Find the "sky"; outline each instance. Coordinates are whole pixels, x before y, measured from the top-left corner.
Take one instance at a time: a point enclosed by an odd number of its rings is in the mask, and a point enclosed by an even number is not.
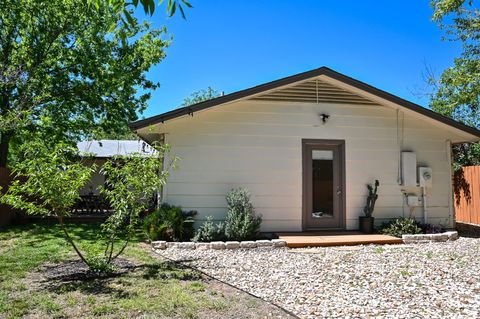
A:
[[[166,17],[165,7],[159,7],[153,16],[147,18],[156,27],[166,26],[173,40],[165,58],[160,64],[152,68],[148,75],[150,79],[160,82],[161,87],[154,92],[147,109],[140,118],[156,115],[178,107],[192,92],[211,87],[226,94],[294,74],[325,66],[423,106],[428,106],[428,98],[423,94],[428,91],[425,79],[426,66],[439,75],[446,68],[453,64],[453,59],[461,53],[458,43],[441,40],[444,33],[431,19],[432,11],[427,0],[379,1],[325,1],[303,0],[292,1],[280,0],[237,1],[229,0],[190,0],[194,8],[186,10],[186,21],[178,14],[171,18]],[[139,8],[136,13],[139,18],[143,17]]]

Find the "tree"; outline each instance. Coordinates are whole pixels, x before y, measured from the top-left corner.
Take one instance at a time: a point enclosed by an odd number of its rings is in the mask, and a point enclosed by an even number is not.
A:
[[[70,210],[79,198],[79,190],[85,186],[95,168],[93,165],[89,167],[82,164],[79,158],[77,149],[66,144],[49,144],[39,140],[32,140],[21,147],[23,160],[16,163],[13,169],[15,178],[4,195],[0,198],[1,202],[24,211],[29,215],[52,216],[57,218],[65,238],[72,246],[82,261],[89,265],[89,263],[72,239],[64,222],[64,218],[70,215]]]
[[[125,156],[117,156],[106,162],[101,169],[102,173],[107,177],[105,186],[101,187],[100,191],[110,203],[114,212],[102,226],[103,232],[103,237],[106,242],[106,248],[103,254],[96,260],[101,260],[103,264],[108,265],[124,251],[139,225],[140,214],[146,210],[150,204],[150,199],[165,185],[168,178],[170,168],[175,166],[175,164],[178,159],[174,157],[167,162],[166,155],[169,150],[169,145],[155,145],[152,147],[156,150],[155,155],[147,156],[138,153]],[[118,240],[123,240],[121,247],[115,252],[114,245]]]
[[[0,14],[0,167],[7,167],[10,148],[13,143],[15,149],[34,132],[39,132],[45,140],[74,141],[100,133],[127,132],[127,123],[137,118],[137,114],[145,109],[151,92],[159,85],[147,79],[146,72],[164,58],[169,41],[164,39],[166,29],[154,30],[146,23],[140,23],[132,17],[128,26],[122,23],[122,19],[111,5],[102,5],[108,0],[98,0],[99,7],[91,6],[88,0],[3,0]]]
[[[106,4],[110,6],[119,14],[123,14],[125,18],[124,23],[128,25],[132,19],[130,8],[137,8],[140,4],[143,8],[146,15],[153,15],[155,8],[155,0],[134,0],[127,2],[124,0],[107,0]],[[183,18],[186,18],[184,7],[192,8],[192,5],[188,1],[184,0],[168,0],[166,10],[168,15],[171,17],[177,12],[177,7],[180,12]],[[102,0],[89,0],[90,3],[95,5],[99,9],[102,5]],[[158,0],[158,5],[162,4],[165,0]]]
[[[431,108],[435,111],[476,128],[480,128],[480,11],[473,6],[473,1],[457,0],[436,0],[431,3],[434,9],[433,19],[446,31],[447,39],[451,41],[460,41],[462,45],[462,54],[454,60],[453,66],[445,70],[438,80],[431,77],[430,82],[436,90],[431,96]],[[462,144],[454,146],[453,151],[456,169],[466,165],[480,165],[480,143],[473,144]]]
[[[206,88],[208,89],[204,89],[193,92],[189,97],[184,98],[183,102],[181,106],[183,107],[191,105],[198,103],[215,98],[219,96],[220,96],[219,92],[211,87]]]
[[[129,130],[120,130],[122,131],[112,132],[102,132],[100,131],[95,134],[94,138],[97,140],[103,140],[101,139],[110,140],[139,140],[139,137],[133,131]]]
[[[170,167],[174,164],[177,159],[173,157],[165,166],[165,156],[168,151],[168,146],[156,147],[155,155],[147,157],[140,154],[134,154],[127,156],[119,156],[108,161],[103,165],[102,170],[107,177],[106,186],[101,188],[101,192],[109,201],[114,211],[102,226],[102,232],[99,240],[103,240],[106,248],[100,252],[83,251],[74,241],[70,234],[65,220],[71,213],[71,208],[80,199],[79,191],[88,182],[95,167],[85,165],[77,149],[67,144],[55,144],[35,139],[29,143],[25,143],[22,147],[22,161],[17,162],[14,167],[15,180],[4,195],[0,198],[0,202],[10,205],[15,208],[20,209],[31,215],[50,216],[57,218],[64,236],[82,261],[94,272],[107,272],[112,269],[112,263],[126,248],[138,225],[140,213],[146,210],[149,203],[148,199],[166,183]],[[115,249],[117,243],[121,244],[119,248]]]

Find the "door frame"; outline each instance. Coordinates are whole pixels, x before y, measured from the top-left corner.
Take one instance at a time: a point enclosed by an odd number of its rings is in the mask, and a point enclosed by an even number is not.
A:
[[[325,139],[302,139],[302,231],[329,230],[344,230],[346,226],[346,172],[345,149],[345,140]],[[341,187],[341,197],[339,201],[340,224],[338,228],[308,227],[307,220],[308,213],[307,211],[308,201],[312,201],[312,190],[308,191],[307,181],[306,156],[308,148],[307,146],[317,146],[321,148],[323,146],[334,146],[338,147],[339,151],[338,161],[340,177],[339,176],[340,185],[334,185],[334,190],[339,186]]]

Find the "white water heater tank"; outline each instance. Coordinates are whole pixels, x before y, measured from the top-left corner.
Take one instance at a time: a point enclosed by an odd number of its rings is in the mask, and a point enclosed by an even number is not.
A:
[[[416,153],[412,152],[402,152],[402,174],[403,186],[410,187],[416,187],[417,185],[417,179],[416,172],[417,170]]]

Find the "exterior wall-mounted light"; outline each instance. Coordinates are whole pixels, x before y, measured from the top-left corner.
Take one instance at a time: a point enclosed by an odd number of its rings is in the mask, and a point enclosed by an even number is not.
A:
[[[319,115],[321,118],[323,124],[325,124],[329,118],[330,116],[330,115],[323,113]]]

